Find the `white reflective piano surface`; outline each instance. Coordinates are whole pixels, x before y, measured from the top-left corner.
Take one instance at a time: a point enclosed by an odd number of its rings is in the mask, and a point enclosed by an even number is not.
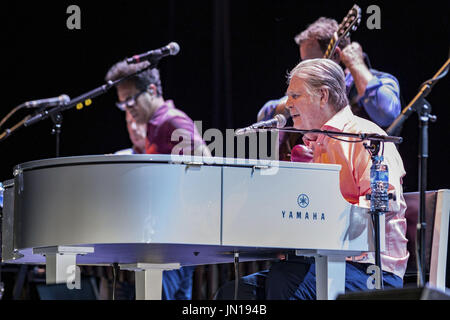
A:
[[[239,252],[241,261],[274,258],[280,252],[298,249],[329,256],[346,256],[374,250],[371,219],[366,210],[350,204],[343,199],[339,189],[339,165],[311,164],[272,161],[163,155],[101,155],[40,160],[20,164],[14,168],[14,179],[5,182],[4,209],[2,232],[2,262],[13,263],[45,263],[45,257],[32,253],[35,248],[59,246],[93,247],[95,252],[77,256],[77,264],[89,264],[178,263],[182,265],[191,265],[232,262],[234,252]]]

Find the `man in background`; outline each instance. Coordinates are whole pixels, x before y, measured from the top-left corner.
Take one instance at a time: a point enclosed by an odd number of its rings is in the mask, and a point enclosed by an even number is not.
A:
[[[165,100],[163,96],[159,70],[155,68],[151,68],[141,72],[124,81],[120,82],[116,87],[119,100],[116,104],[119,109],[123,111],[127,111],[133,119],[139,125],[146,125],[145,154],[177,154],[188,155],[211,156],[209,151],[197,130],[192,119],[181,110],[176,108],[172,100]],[[127,64],[124,60],[111,67],[106,76],[106,81],[112,81],[129,76],[148,67],[148,62],[144,62],[136,64]]]
[[[199,134],[191,118],[182,111],[176,108],[173,101],[164,99],[162,93],[162,87],[158,68],[153,68],[139,73],[122,82],[117,85],[117,92],[119,100],[116,104],[119,109],[125,112],[125,118],[130,139],[132,143],[132,148],[119,151],[115,154],[172,154],[175,147],[179,148],[175,154],[210,156],[210,152]],[[176,270],[164,271],[162,285],[162,300],[190,300],[192,296],[192,289],[194,266],[187,266]],[[106,81],[112,81],[129,76],[147,67],[148,63],[131,64],[121,61],[111,67],[106,76]],[[173,139],[176,129],[179,134]],[[176,140],[181,137],[182,141]]]
[[[397,79],[389,73],[379,71],[371,68],[368,56],[364,53],[360,44],[351,41],[349,37],[340,41],[334,53],[329,59],[337,63],[344,71],[345,77],[346,93],[353,113],[359,116],[372,121],[382,128],[387,128],[401,112],[400,86]],[[296,36],[294,41],[298,44],[301,61],[323,57],[330,42],[338,28],[338,23],[333,19],[321,17]],[[258,121],[272,119],[276,113],[283,113],[288,117],[288,112],[285,107],[287,96],[269,101],[259,110],[257,118]],[[290,134],[280,133],[280,160],[290,160],[290,153],[295,145],[301,142],[299,134]]]

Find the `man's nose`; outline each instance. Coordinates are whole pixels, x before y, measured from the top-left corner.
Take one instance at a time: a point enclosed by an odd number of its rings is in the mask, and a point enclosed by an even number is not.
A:
[[[286,103],[285,107],[290,113],[293,107],[292,103],[291,105],[289,98]]]
[[[288,98],[285,103],[285,107],[289,109],[292,107],[290,102],[290,98]]]

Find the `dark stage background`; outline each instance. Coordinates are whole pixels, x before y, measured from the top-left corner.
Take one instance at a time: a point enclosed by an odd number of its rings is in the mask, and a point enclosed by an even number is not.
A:
[[[174,99],[177,106],[188,113],[193,120],[203,120],[203,130],[210,128],[238,128],[254,123],[258,109],[268,100],[282,96],[286,88],[286,74],[299,60],[298,48],[293,39],[296,34],[320,16],[334,17],[339,23],[355,1],[191,1],[171,0],[166,1],[61,1],[17,2],[6,4],[1,13],[5,57],[3,61],[4,80],[0,118],[4,117],[10,110],[24,101],[66,94],[73,98],[103,84],[105,73],[112,64],[126,57],[163,46],[172,41],[179,42],[182,51],[176,56],[166,58],[160,62],[165,99]],[[417,94],[421,83],[434,75],[448,57],[450,33],[449,19],[450,7],[449,2],[427,1],[390,2],[357,1],[363,12],[362,23],[351,39],[360,43],[371,58],[373,67],[394,74],[399,80],[405,105]],[[115,89],[96,99],[91,106],[78,111],[74,109],[64,112],[61,140],[61,156],[110,153],[130,145],[125,126],[124,116],[114,105],[116,98]],[[449,75],[434,87],[428,98],[439,121],[430,124],[430,156],[428,165],[428,189],[450,188],[448,169],[450,152],[445,140],[450,138],[448,126],[449,113]],[[53,123],[48,119],[13,134],[0,145],[1,155],[0,180],[11,179],[13,166],[22,162],[55,156],[55,137],[50,134]],[[404,182],[405,191],[417,191],[418,118],[414,113],[406,123],[402,132],[404,141],[400,147],[407,173]],[[75,3],[81,8],[81,30],[70,30],[66,27],[67,7]],[[378,4],[381,10],[381,30],[368,30],[366,8],[372,4]],[[11,126],[27,114],[23,111],[6,123],[6,128]]]
[[[240,128],[255,122],[258,110],[267,100],[281,97],[286,89],[286,75],[299,61],[298,47],[292,38],[320,16],[334,17],[339,23],[355,2],[363,9],[363,19],[359,29],[352,35],[352,40],[358,41],[369,55],[374,68],[391,73],[399,79],[404,106],[418,93],[420,84],[434,75],[444,63],[449,55],[450,33],[450,1],[271,1],[169,0],[153,1],[19,1],[4,3],[0,13],[3,59],[2,76],[3,80],[0,119],[16,106],[28,100],[57,96],[64,93],[73,98],[104,84],[104,76],[111,65],[124,58],[166,45],[172,41],[177,41],[182,49],[177,56],[165,58],[160,63],[165,98],[174,100],[176,105],[194,119],[203,121],[203,131],[209,128]],[[72,109],[64,112],[61,141],[61,156],[70,156],[111,153],[130,146],[123,113],[115,107],[116,94],[114,89],[94,99],[92,105],[79,111]],[[429,134],[428,189],[450,188],[449,171],[449,79],[449,75],[437,83],[428,97],[438,121],[430,124]],[[13,167],[21,162],[55,157],[55,137],[51,135],[52,121],[48,119],[21,130],[0,143],[0,181],[12,178]],[[399,148],[408,174],[404,180],[404,192],[417,191],[418,167],[418,116],[414,114],[406,121],[402,134],[404,141]],[[367,16],[366,9],[370,4],[377,4],[381,9],[381,30],[369,30],[366,25]],[[77,4],[81,9],[81,30],[67,30],[67,6]],[[26,115],[26,111],[22,111],[5,124],[10,127]]]
[[[355,1],[235,1],[203,0],[192,1],[168,0],[163,1],[67,1],[11,2],[3,5],[1,16],[4,60],[2,76],[4,80],[0,119],[21,102],[67,94],[73,98],[103,84],[105,73],[113,63],[130,56],[163,46],[172,41],[179,42],[181,50],[177,56],[165,58],[160,63],[165,98],[174,100],[177,106],[188,113],[193,120],[203,120],[203,131],[209,128],[238,128],[254,123],[258,109],[268,100],[281,97],[286,89],[286,74],[299,60],[298,48],[293,39],[296,34],[320,16],[334,17],[339,23]],[[357,1],[363,12],[363,21],[351,39],[359,42],[370,56],[373,67],[394,74],[399,80],[405,105],[416,95],[422,82],[432,77],[443,64],[449,55],[450,26],[449,22],[450,2],[426,1],[391,2],[385,1]],[[114,105],[116,98],[115,89],[95,99],[93,104],[79,111],[72,109],[64,113],[61,141],[61,156],[68,156],[110,153],[130,145],[125,126],[124,116]],[[449,113],[449,75],[436,84],[428,98],[439,121],[430,124],[430,156],[428,165],[428,189],[450,188],[448,164],[450,152],[446,142],[450,137],[448,126]],[[51,135],[52,121],[49,119],[18,131],[0,144],[1,161],[0,181],[11,178],[14,164],[55,156],[55,137]],[[407,121],[402,132],[404,141],[400,147],[407,173],[403,183],[405,191],[417,191],[418,118],[414,113]],[[381,10],[381,30],[369,30],[366,25],[367,16],[366,9],[370,4],[377,4]],[[66,27],[67,7],[76,3],[81,9],[81,30],[70,30]],[[10,127],[26,115],[26,111],[22,111],[7,122],[6,127]]]

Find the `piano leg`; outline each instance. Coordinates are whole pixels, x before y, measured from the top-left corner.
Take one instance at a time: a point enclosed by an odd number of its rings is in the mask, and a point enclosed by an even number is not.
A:
[[[123,270],[135,271],[136,300],[161,300],[162,286],[162,275],[164,270],[180,269],[180,263],[162,264],[158,264],[138,263],[136,264],[122,264],[118,266]]]
[[[336,299],[338,294],[344,293],[345,289],[345,256],[341,256],[331,255],[328,256],[324,255],[315,255],[316,269],[316,290],[317,300],[325,300]]]
[[[79,270],[76,266],[76,256],[95,252],[93,247],[79,247],[57,246],[52,246],[48,247],[33,248],[33,254],[40,254],[45,256],[46,264],[46,284],[57,284],[66,283],[69,289],[80,289],[81,278]]]

